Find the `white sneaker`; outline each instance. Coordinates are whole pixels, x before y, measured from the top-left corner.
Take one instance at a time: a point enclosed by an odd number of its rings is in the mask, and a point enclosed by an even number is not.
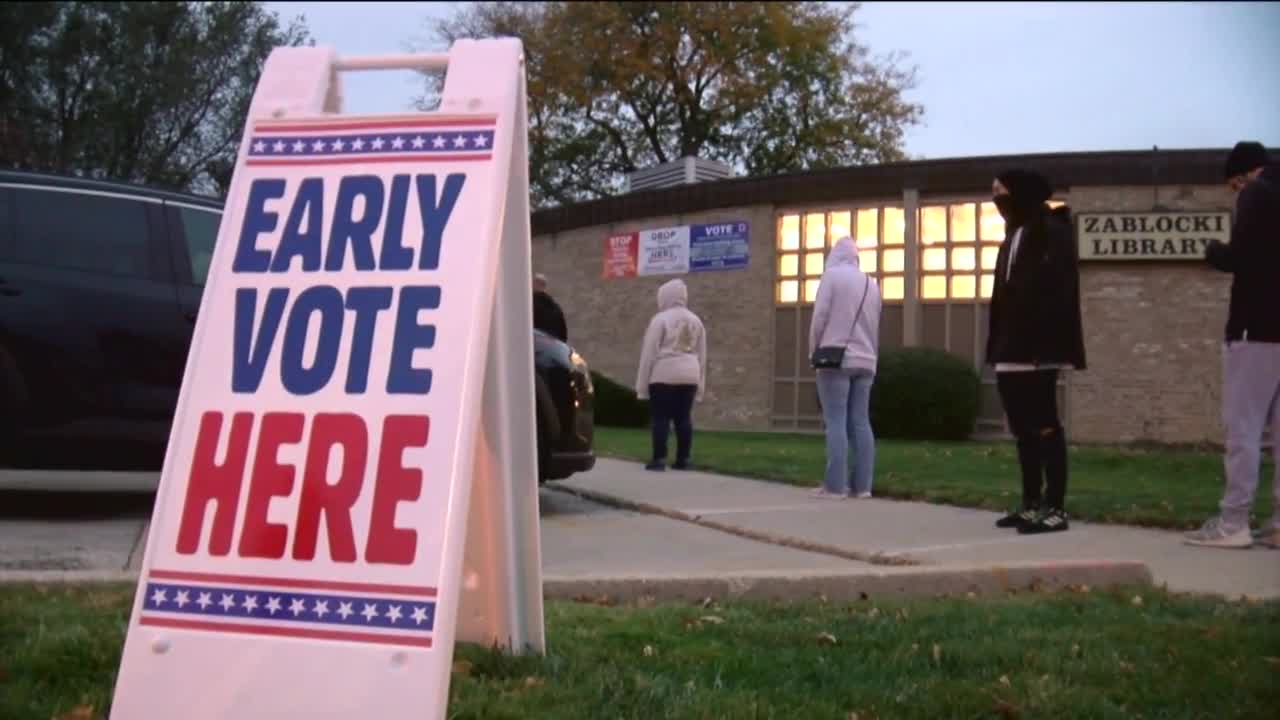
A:
[[[861,499],[868,499],[872,497],[871,491],[864,491],[856,495],[856,498]]]
[[[1248,525],[1234,531],[1224,525],[1219,517],[1214,517],[1207,521],[1200,529],[1184,534],[1184,543],[1191,545],[1224,548],[1248,548],[1252,546],[1253,540]]]

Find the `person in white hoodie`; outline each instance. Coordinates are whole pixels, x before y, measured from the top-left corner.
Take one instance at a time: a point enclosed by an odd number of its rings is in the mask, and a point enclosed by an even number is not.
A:
[[[853,239],[845,237],[837,241],[828,257],[817,294],[810,330],[809,345],[810,358],[818,347],[840,346],[845,349],[841,368],[817,368],[817,387],[825,423],[827,460],[823,486],[814,492],[818,497],[833,499],[848,498],[851,492],[861,499],[871,496],[875,441],[870,419],[870,395],[877,367],[879,330],[882,299],[878,284],[860,269],[858,254]],[[851,446],[853,453],[852,469],[847,468]]]
[[[687,289],[683,280],[675,279],[663,284],[657,292],[659,311],[650,322],[644,337],[635,389],[639,398],[649,399],[652,419],[652,460],[645,469],[656,471],[665,470],[669,427],[674,423],[677,440],[675,469],[688,469],[692,447],[692,408],[695,400],[701,401],[706,387],[707,348],[705,327],[699,317],[687,308]]]

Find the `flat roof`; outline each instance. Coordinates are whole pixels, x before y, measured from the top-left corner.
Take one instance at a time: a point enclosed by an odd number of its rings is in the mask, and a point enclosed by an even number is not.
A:
[[[765,204],[794,205],[899,196],[908,187],[926,194],[987,192],[995,175],[1014,166],[1034,168],[1045,175],[1059,190],[1077,186],[1166,185],[1222,185],[1222,168],[1229,150],[1225,149],[1156,150],[1058,153],[953,158],[846,167],[761,177],[736,178],[632,193],[542,210],[532,215],[532,234],[541,235],[650,217],[692,213],[723,208]],[[1272,157],[1280,157],[1280,152],[1272,148]]]

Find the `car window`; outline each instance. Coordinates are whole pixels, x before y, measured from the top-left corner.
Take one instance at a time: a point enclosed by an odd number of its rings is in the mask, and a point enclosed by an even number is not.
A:
[[[221,219],[221,212],[177,206],[181,220],[188,255],[191,266],[192,283],[196,286],[203,286],[207,277]]]
[[[148,229],[145,205],[140,201],[117,197],[70,192],[17,188],[14,192],[14,207],[17,217],[17,235],[13,253],[14,260],[20,263],[132,277],[147,277],[149,268]]]

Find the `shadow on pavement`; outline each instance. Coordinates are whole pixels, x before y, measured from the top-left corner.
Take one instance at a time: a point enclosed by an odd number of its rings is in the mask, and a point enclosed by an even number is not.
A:
[[[20,520],[75,521],[123,518],[150,518],[156,494],[152,492],[62,492],[27,490],[0,490],[0,519]]]

